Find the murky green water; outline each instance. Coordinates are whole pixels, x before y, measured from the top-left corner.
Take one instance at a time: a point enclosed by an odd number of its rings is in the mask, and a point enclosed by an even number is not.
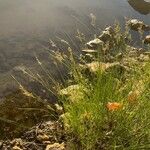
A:
[[[15,84],[11,78],[10,75],[16,66],[24,65],[30,67],[34,66],[35,62],[34,55],[36,53],[40,55],[44,60],[46,56],[44,53],[43,46],[47,46],[47,42],[49,38],[54,38],[55,35],[63,37],[66,33],[70,36],[75,33],[77,28],[81,29],[84,33],[88,35],[92,34],[95,30],[90,27],[90,21],[89,16],[92,12],[97,18],[97,27],[103,29],[107,25],[112,24],[115,20],[119,20],[123,25],[124,17],[132,18],[136,18],[145,21],[145,23],[150,24],[150,1],[146,2],[143,0],[78,0],[0,0],[0,85],[1,89],[0,96],[4,94],[5,87],[10,87],[11,90],[15,85]]]

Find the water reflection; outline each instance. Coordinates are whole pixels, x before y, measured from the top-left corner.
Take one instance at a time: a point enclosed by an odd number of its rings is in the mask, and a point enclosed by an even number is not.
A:
[[[137,11],[142,14],[146,15],[150,13],[150,1],[148,2],[147,2],[143,0],[128,0],[128,3]]]

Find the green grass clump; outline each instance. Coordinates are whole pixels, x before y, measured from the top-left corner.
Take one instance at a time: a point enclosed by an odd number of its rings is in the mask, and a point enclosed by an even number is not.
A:
[[[90,150],[97,149],[119,149],[117,150],[126,149],[146,149],[150,148],[150,142],[149,144],[150,134],[150,100],[149,102],[150,94],[150,63],[147,63],[141,72],[134,70],[134,74],[130,73],[124,81],[122,78],[118,79],[112,76],[111,72],[107,73],[100,71],[99,69],[95,77],[89,80],[89,79],[83,77],[75,81],[80,87],[74,96],[73,101],[71,97],[64,98],[63,104],[66,114],[63,115],[64,121],[64,126],[68,135],[68,142],[72,149]],[[82,93],[82,97],[78,98],[78,92]]]
[[[119,31],[116,41],[112,49],[119,49],[119,51],[113,56],[116,57],[122,48],[124,57],[119,60],[114,60],[120,63],[118,64],[124,66],[125,60],[129,63],[123,72],[114,67],[105,70],[101,67],[102,55],[94,59],[99,63],[98,69],[94,73],[84,72],[83,74],[83,68],[80,68],[79,62],[76,62],[72,54],[70,54],[72,82],[75,86],[64,89],[69,92],[61,95],[64,95],[59,99],[63,105],[65,113],[61,116],[63,120],[64,128],[67,134],[67,144],[70,150],[76,150],[123,150],[127,150],[150,149],[150,100],[150,61],[144,62],[146,61],[140,62],[137,57],[129,56],[130,51],[130,47],[128,47],[124,40],[125,39],[124,34],[119,33],[122,31]],[[108,65],[107,63],[104,65]]]

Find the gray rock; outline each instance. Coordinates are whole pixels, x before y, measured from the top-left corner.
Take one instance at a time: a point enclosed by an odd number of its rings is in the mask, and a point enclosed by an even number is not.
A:
[[[146,31],[150,31],[150,26],[143,23],[143,22],[136,19],[132,19],[127,22],[127,23],[129,27],[133,30],[137,31],[141,30]]]
[[[104,43],[109,42],[113,39],[114,33],[114,31],[112,27],[110,26],[106,28],[99,37],[100,40],[104,42]]]
[[[97,38],[91,41],[86,44],[89,49],[98,49],[98,48],[103,46],[104,43],[102,43],[104,42]]]
[[[144,44],[150,44],[150,35],[147,35],[144,40]]]

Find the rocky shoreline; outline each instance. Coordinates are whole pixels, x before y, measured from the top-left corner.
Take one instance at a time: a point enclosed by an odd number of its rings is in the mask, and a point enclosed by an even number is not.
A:
[[[144,63],[150,61],[150,51],[148,51],[143,48],[138,48],[128,45],[127,46],[129,53],[127,58],[123,52],[123,50],[115,55],[115,57],[110,54],[115,52],[108,51],[113,48],[114,44],[118,42],[116,39],[116,35],[113,28],[110,26],[104,30],[100,36],[92,40],[86,44],[87,48],[82,50],[82,58],[87,62],[79,65],[83,73],[93,78],[95,73],[100,67],[103,72],[108,72],[112,70],[116,70],[119,74],[123,74],[125,72],[130,72],[131,68],[130,63],[140,63],[144,65]],[[24,133],[21,137],[12,140],[0,141],[0,149],[3,150],[31,150],[29,149],[36,150],[64,150],[68,149],[67,146],[66,138],[64,130],[65,126],[62,122],[60,118],[64,115],[63,108],[56,103],[56,110],[60,117],[58,121],[48,121],[37,125],[33,127],[28,131]],[[66,88],[62,89],[59,94],[62,96],[70,97],[71,101],[75,101],[81,97],[82,97],[82,93],[79,93],[78,90],[81,87],[78,85],[71,85]],[[134,19],[127,21],[127,25],[133,30],[138,31],[146,31],[146,32],[150,31],[150,26],[145,24],[141,21]],[[143,40],[143,44],[150,44],[150,35],[147,35]],[[99,55],[99,52],[104,56],[101,62],[96,61],[96,59]],[[74,97],[74,93],[78,93],[78,97]],[[129,39],[127,38],[126,40],[128,44]]]

